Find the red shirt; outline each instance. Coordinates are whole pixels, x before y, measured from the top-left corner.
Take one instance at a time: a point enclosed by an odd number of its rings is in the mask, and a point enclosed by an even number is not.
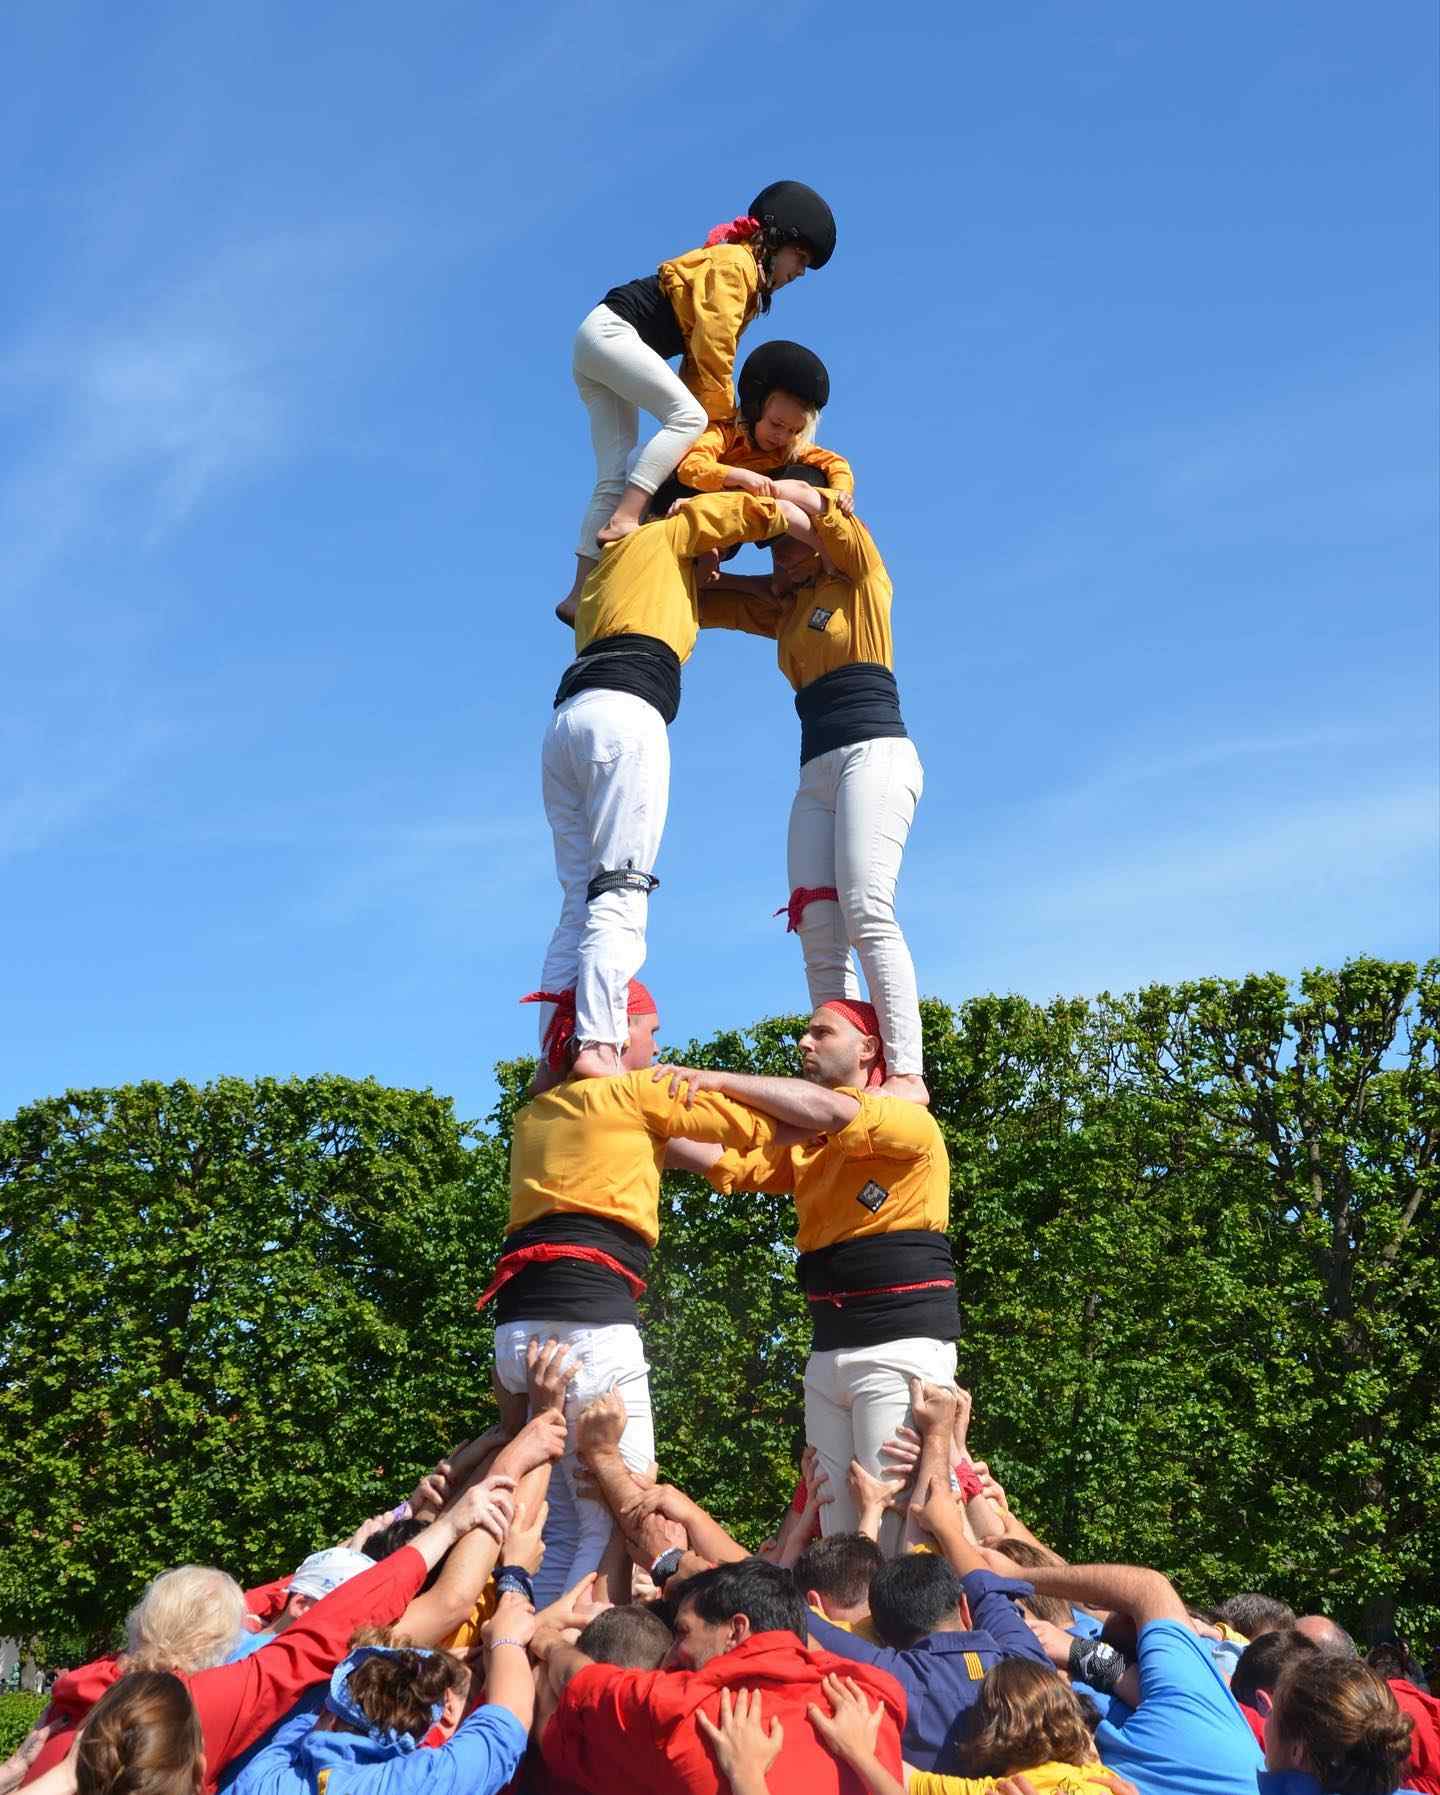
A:
[[[1413,1726],[1410,1760],[1402,1779],[1402,1788],[1422,1791],[1426,1795],[1440,1795],[1440,1701],[1406,1680],[1392,1678],[1388,1685],[1402,1711],[1411,1718]]]
[[[207,1795],[213,1795],[217,1775],[290,1709],[306,1689],[327,1678],[347,1652],[351,1635],[360,1626],[393,1624],[418,1592],[427,1572],[424,1559],[406,1546],[324,1597],[269,1644],[236,1662],[181,1676],[195,1704],[204,1740]],[[54,1685],[46,1718],[57,1725],[22,1782],[29,1784],[66,1755],[76,1726],[124,1671],[122,1660],[112,1655],[63,1674]]]
[[[694,1721],[698,1709],[717,1722],[721,1689],[759,1689],[765,1725],[778,1716],[784,1729],[784,1746],[768,1778],[772,1788],[814,1795],[865,1795],[860,1779],[829,1752],[811,1727],[806,1710],[811,1701],[830,1711],[820,1683],[829,1671],[855,1679],[870,1700],[880,1699],[886,1710],[875,1749],[881,1763],[899,1780],[906,1701],[899,1683],[885,1671],[804,1646],[792,1632],[774,1631],[754,1635],[697,1671],[640,1671],[595,1664],[575,1675],[543,1735],[544,1759],[553,1775],[595,1795],[729,1795],[712,1749]]]

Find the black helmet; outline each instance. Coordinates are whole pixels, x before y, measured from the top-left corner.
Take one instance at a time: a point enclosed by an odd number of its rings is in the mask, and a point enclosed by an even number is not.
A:
[[[750,204],[749,215],[784,239],[798,242],[810,252],[812,268],[819,269],[828,262],[834,251],[836,235],[834,216],[828,204],[815,190],[800,182],[780,181],[766,186]]]
[[[740,370],[737,383],[740,414],[752,430],[762,411],[767,397],[777,389],[789,393],[804,405],[819,411],[829,402],[830,382],[825,364],[812,351],[793,341],[773,340],[757,347],[747,358]]]

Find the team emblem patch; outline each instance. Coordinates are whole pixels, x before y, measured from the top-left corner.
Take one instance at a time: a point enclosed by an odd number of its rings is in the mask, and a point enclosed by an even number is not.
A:
[[[857,1194],[857,1200],[872,1213],[878,1212],[890,1193],[873,1180],[867,1182]]]
[[[826,629],[829,621],[833,614],[833,610],[817,607],[812,612],[807,626],[812,630],[823,633]]]

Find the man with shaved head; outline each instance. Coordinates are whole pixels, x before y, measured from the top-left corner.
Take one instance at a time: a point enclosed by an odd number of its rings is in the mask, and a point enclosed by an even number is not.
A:
[[[793,1146],[778,1140],[744,1152],[689,1140],[669,1143],[666,1165],[702,1172],[719,1192],[750,1191],[793,1194],[797,1211],[798,1278],[810,1305],[814,1335],[805,1381],[806,1434],[829,1481],[833,1500],[820,1511],[824,1534],[855,1532],[859,1516],[847,1482],[851,1458],[878,1475],[880,1448],[910,1416],[910,1380],[953,1384],[959,1321],[949,1240],[949,1165],[941,1131],[925,1106],[880,1092],[886,1076],[878,1019],[869,1004],[842,999],[819,1005],[799,1041],[804,1076],[798,1080],[662,1066],[657,1073],[700,1090],[719,1092],[761,1111],[805,1137]]]
[[[1334,1655],[1352,1659],[1360,1656],[1354,1640],[1338,1623],[1326,1616],[1316,1614],[1303,1616],[1294,1623],[1294,1630],[1309,1639],[1323,1651]]]

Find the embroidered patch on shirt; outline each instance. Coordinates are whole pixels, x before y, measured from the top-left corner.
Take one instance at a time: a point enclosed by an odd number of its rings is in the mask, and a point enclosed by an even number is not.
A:
[[[823,633],[826,629],[829,621],[833,614],[833,610],[818,607],[813,610],[809,619],[808,626],[811,630]]]
[[[890,1193],[873,1180],[867,1182],[857,1193],[857,1200],[872,1213],[878,1212]]]
[[[968,1650],[963,1656],[969,1678],[973,1681],[982,1681],[985,1675],[984,1667],[977,1653]]]

